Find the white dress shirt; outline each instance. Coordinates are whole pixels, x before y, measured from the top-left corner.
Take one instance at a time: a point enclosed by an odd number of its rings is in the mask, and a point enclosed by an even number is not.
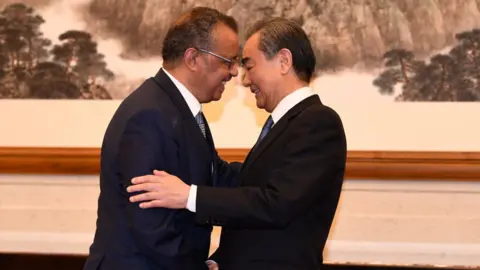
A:
[[[194,117],[200,112],[202,108],[200,103],[199,102],[195,97],[186,87],[163,68],[163,70],[167,76],[171,79],[174,84],[178,89],[186,102]]]
[[[168,74],[167,70],[163,69],[163,70],[167,76],[171,79],[174,84],[178,89],[186,102],[194,117],[200,112],[202,108],[200,103],[190,91],[180,82],[176,79],[169,73]],[[196,199],[197,198],[195,198],[194,203]]]
[[[167,76],[171,79],[174,84],[178,89],[186,102],[194,117],[200,112],[201,112],[201,105],[199,102],[189,90],[180,82],[164,69],[163,70]],[[187,201],[187,209],[191,209],[195,210],[196,194],[196,186],[194,185],[193,184],[190,190],[189,197],[193,197]]]
[[[305,99],[315,94],[310,87],[303,87],[296,90],[283,98],[275,108],[271,114],[273,122],[273,126],[292,108]],[[196,212],[196,207],[197,185],[191,185],[187,202],[186,208],[192,212]]]

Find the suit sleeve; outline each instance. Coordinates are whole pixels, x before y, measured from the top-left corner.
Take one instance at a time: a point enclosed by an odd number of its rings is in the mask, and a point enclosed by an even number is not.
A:
[[[182,241],[181,236],[178,231],[174,230],[173,219],[178,210],[172,210],[160,208],[152,209],[141,209],[138,204],[129,202],[128,197],[133,194],[126,193],[125,188],[131,184],[131,179],[134,177],[148,174],[152,174],[154,169],[165,170],[164,156],[162,154],[162,146],[170,142],[162,130],[161,116],[159,112],[149,111],[144,111],[133,116],[128,122],[121,136],[117,158],[117,163],[124,188],[126,209],[128,221],[128,225],[133,237],[133,239],[140,252],[159,265],[163,269],[171,269],[176,260],[180,260],[176,247],[180,246],[174,243]]]
[[[221,187],[232,188],[237,186],[237,177],[241,168],[242,164],[243,163],[237,162],[227,162],[221,159],[217,152],[215,152],[216,157],[216,170],[218,179],[216,187]]]
[[[340,118],[332,111],[322,111],[306,121],[301,122],[292,127],[291,138],[285,146],[280,160],[268,174],[267,184],[262,187],[243,187],[232,189],[205,187],[198,187],[197,204],[197,213],[200,217],[223,226],[239,228],[282,228],[289,224],[294,217],[299,214],[322,195],[322,189],[328,189],[332,181],[343,180],[346,155],[346,146],[344,133]]]

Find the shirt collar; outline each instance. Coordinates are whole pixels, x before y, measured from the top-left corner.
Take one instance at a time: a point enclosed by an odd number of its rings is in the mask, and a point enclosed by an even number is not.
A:
[[[271,114],[274,124],[278,122],[289,110],[305,99],[315,94],[311,88],[309,87],[303,87],[294,91],[282,99],[279,103],[275,108]]]
[[[175,78],[164,68],[163,69],[163,70],[168,77],[170,78],[181,94],[186,102],[194,117],[200,112],[202,108],[200,103],[199,102],[191,92],[186,88],[184,84],[183,84]]]

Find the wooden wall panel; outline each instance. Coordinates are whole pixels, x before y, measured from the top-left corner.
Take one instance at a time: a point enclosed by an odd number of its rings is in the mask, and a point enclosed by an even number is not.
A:
[[[480,181],[480,152],[409,152],[387,151],[350,151],[348,155],[346,176],[350,179],[371,179],[386,180],[390,179],[405,180],[451,180]],[[99,159],[100,149],[96,148],[28,148],[2,147],[0,151],[0,174],[99,174]],[[226,161],[243,161],[249,149],[218,149],[219,153]]]

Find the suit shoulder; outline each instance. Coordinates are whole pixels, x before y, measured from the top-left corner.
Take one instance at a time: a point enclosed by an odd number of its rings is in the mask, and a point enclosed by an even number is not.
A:
[[[322,104],[320,103],[315,105],[311,106],[305,110],[306,118],[310,119],[310,121],[332,122],[337,123],[343,126],[342,121],[340,115],[332,108]]]
[[[162,88],[155,83],[154,83],[152,79],[147,79],[138,87],[123,100],[120,105],[118,109],[128,111],[132,114],[136,114],[138,112],[147,110],[151,110],[153,111],[158,110],[163,114],[171,117],[178,113],[170,98]]]
[[[135,104],[140,103],[143,107],[153,106],[168,105],[172,102],[167,102],[168,98],[162,88],[161,88],[150,79],[147,79],[139,86],[126,97],[122,103],[122,104]]]
[[[150,80],[146,80],[128,96],[123,100],[115,112],[111,120],[110,125],[115,125],[115,123],[124,125],[129,122],[144,121],[142,118],[150,119],[163,124],[165,129],[177,127],[176,123],[179,121],[179,113],[178,111],[170,100],[167,94],[156,84]]]

